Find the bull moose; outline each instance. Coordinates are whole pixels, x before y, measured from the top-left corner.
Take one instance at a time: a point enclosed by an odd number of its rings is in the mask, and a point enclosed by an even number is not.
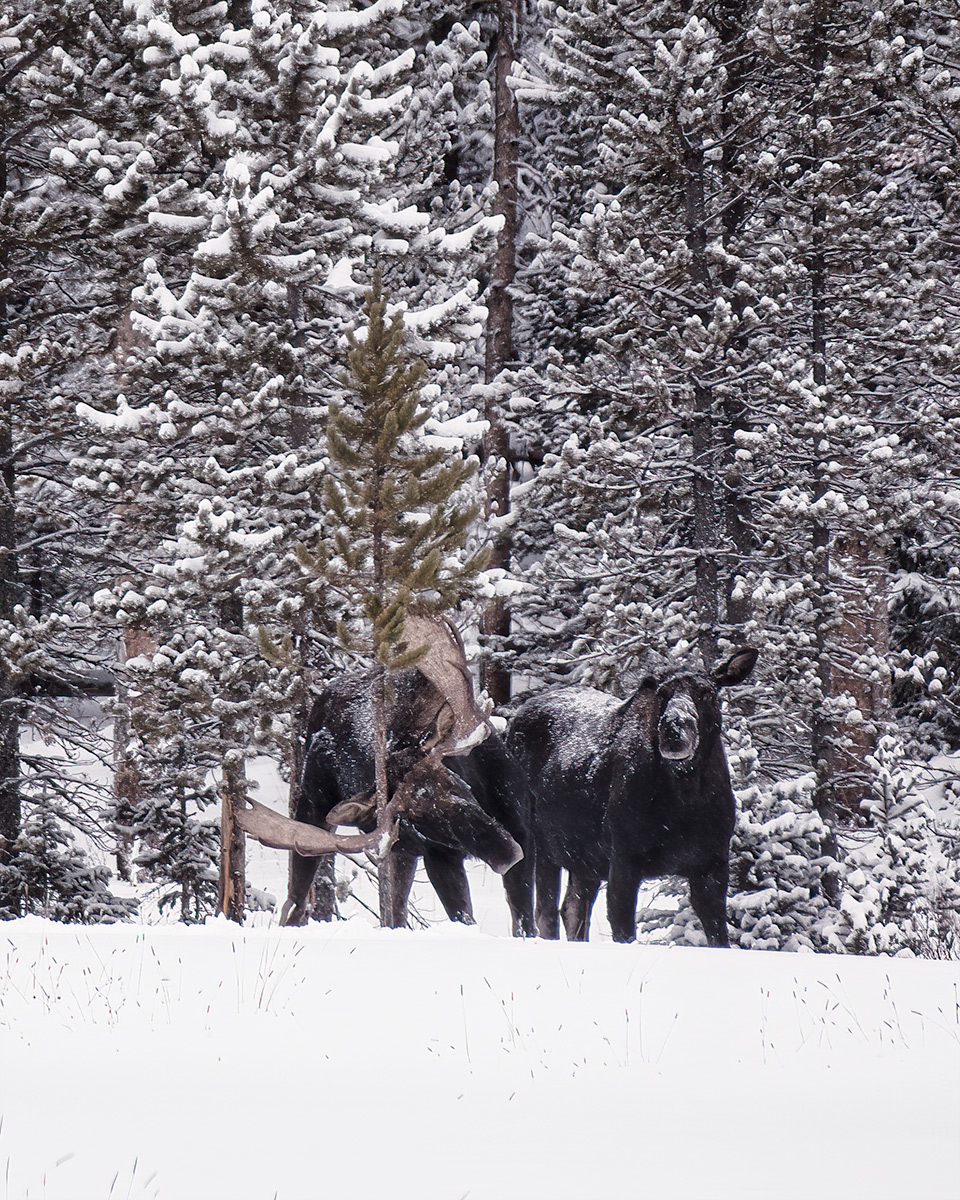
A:
[[[637,899],[640,881],[668,874],[684,875],[689,883],[691,902],[710,946],[727,946],[726,904],[730,841],[735,821],[735,803],[722,741],[718,689],[744,682],[757,662],[757,650],[741,647],[712,674],[669,666],[665,659],[655,663],[630,697],[621,702],[595,689],[564,687],[540,692],[518,708],[506,742],[534,785],[533,822],[536,886],[536,924],[541,937],[558,938],[560,913],[569,940],[587,940],[592,909],[602,880],[607,879],[607,910],[614,940],[624,942],[635,940]],[[562,909],[558,909],[561,868],[569,873]]]
[[[532,856],[524,856],[529,830],[530,793],[522,772],[476,704],[459,637],[452,626],[419,617],[407,617],[409,642],[427,641],[431,651],[416,667],[400,672],[391,680],[387,735],[387,777],[397,838],[389,851],[394,864],[394,909],[389,915],[391,925],[405,924],[407,902],[419,856],[449,919],[470,924],[474,921],[464,859],[478,857],[502,874],[515,936],[534,936]],[[294,820],[255,804],[237,814],[242,828],[267,844],[293,850],[289,894],[282,911],[282,924],[298,924],[306,918],[305,903],[321,854],[377,848],[371,684],[369,674],[348,671],[318,694],[308,718],[303,772]],[[353,825],[366,832],[350,836],[333,832],[338,825]]]

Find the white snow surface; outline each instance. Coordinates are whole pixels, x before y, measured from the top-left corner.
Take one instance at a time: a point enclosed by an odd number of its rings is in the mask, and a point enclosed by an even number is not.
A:
[[[67,926],[32,918],[0,924],[0,1196],[7,1200],[314,1200],[317,1196],[413,1200],[724,1200],[957,1199],[960,1184],[960,964],[917,960],[613,945],[599,915],[589,945],[512,940],[499,878],[481,865],[470,868],[478,927],[447,924],[430,890],[418,882],[414,900],[427,929],[382,932],[354,901],[340,923],[285,930],[268,914],[253,915],[245,929],[216,919],[201,927],[162,925]],[[251,846],[248,882],[282,896],[286,855]],[[259,759],[260,799],[283,810],[282,785]]]

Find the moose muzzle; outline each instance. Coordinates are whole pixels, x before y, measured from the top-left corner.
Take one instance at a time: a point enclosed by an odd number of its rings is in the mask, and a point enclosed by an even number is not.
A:
[[[661,756],[666,760],[677,761],[693,758],[699,744],[699,714],[691,696],[680,694],[671,698],[664,709],[658,725],[658,739]]]

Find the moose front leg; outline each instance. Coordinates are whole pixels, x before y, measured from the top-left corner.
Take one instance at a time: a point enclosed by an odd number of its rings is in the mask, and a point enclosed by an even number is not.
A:
[[[517,937],[535,937],[537,933],[534,917],[534,878],[532,846],[528,845],[525,849],[524,857],[504,874],[503,883],[512,921],[512,936]]]
[[[381,925],[386,928],[406,928],[408,924],[408,902],[414,879],[419,856],[399,849],[395,845],[380,863],[380,909]]]
[[[726,907],[729,867],[728,859],[715,861],[707,870],[689,876],[689,888],[691,904],[701,923],[709,945],[717,947],[730,947],[726,917]]]
[[[636,938],[636,921],[637,899],[641,877],[641,871],[627,860],[614,856],[611,862],[607,890],[607,912],[613,938],[615,942],[633,942]]]
[[[536,891],[536,924],[538,933],[541,938],[553,940],[559,939],[559,903],[561,868],[546,858],[542,851],[537,851],[535,867]]]
[[[470,925],[475,924],[469,887],[462,854],[442,848],[425,849],[423,856],[426,873],[450,920]]]

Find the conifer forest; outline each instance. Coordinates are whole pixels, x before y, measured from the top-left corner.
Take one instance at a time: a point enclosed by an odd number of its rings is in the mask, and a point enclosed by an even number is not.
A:
[[[297,813],[311,708],[324,686],[357,669],[371,677],[378,780],[368,815],[382,831],[393,785],[381,739],[397,676],[422,660],[408,618],[450,620],[462,634],[478,703],[502,732],[527,696],[563,684],[629,698],[655,663],[687,664],[710,677],[744,646],[759,652],[749,681],[723,692],[723,738],[737,804],[727,905],[730,942],[741,947],[960,958],[960,4],[922,0],[478,0],[4,0],[0,10],[0,917],[94,923],[132,920],[147,889],[164,919],[193,923],[277,905],[245,865],[245,837],[233,818],[251,796],[254,759],[273,759],[289,791],[273,807]],[[704,943],[685,880],[667,875],[639,917],[638,941]],[[349,885],[327,854],[309,893],[310,916],[330,919]]]

